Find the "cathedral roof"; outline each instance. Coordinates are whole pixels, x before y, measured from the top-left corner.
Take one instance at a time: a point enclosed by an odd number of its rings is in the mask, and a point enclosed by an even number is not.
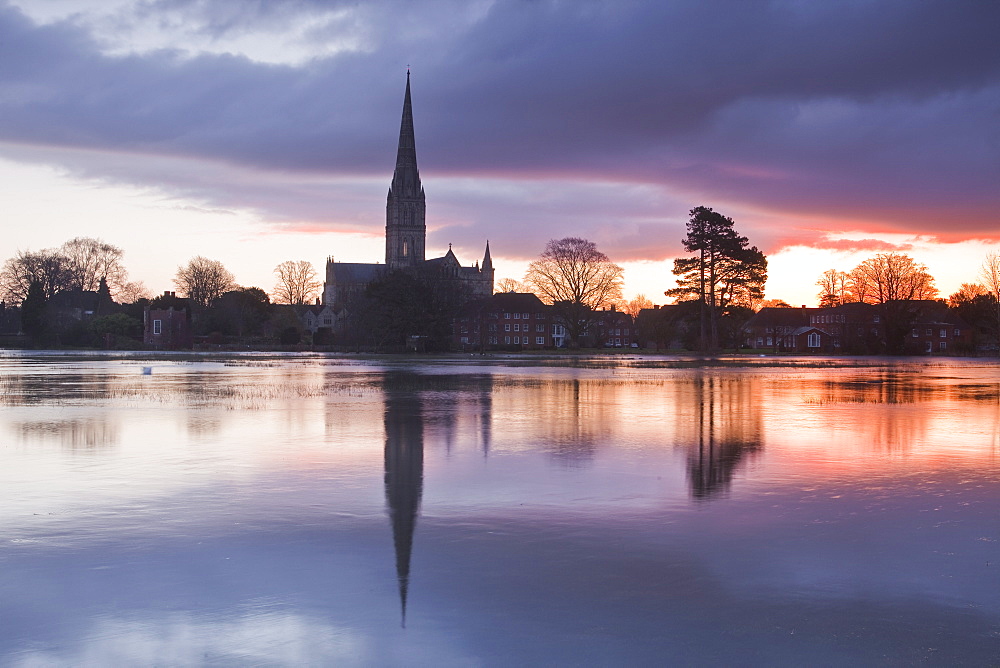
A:
[[[374,281],[378,276],[381,271],[385,269],[385,265],[374,263],[347,263],[335,262],[329,266],[337,283],[348,283],[352,282],[363,283],[368,283]]]

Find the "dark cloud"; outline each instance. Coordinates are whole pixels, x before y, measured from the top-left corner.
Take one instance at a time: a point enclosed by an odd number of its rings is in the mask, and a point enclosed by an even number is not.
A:
[[[763,247],[781,237],[772,221],[823,218],[834,231],[837,219],[949,239],[1000,236],[1000,49],[995,34],[1000,21],[1000,4],[974,1],[809,3],[799,1],[450,3],[209,2],[205,0],[149,0],[116,21],[161,20],[175,28],[221,40],[259,31],[307,24],[306,41],[356,36],[364,46],[295,64],[272,64],[226,54],[192,54],[178,48],[113,56],[80,18],[39,26],[9,3],[0,6],[0,140],[21,145],[86,148],[136,156],[136,160],[189,157],[257,172],[246,186],[207,174],[175,175],[153,184],[224,208],[248,206],[277,221],[324,222],[341,227],[368,223],[330,199],[342,191],[293,186],[290,178],[266,184],[268,173],[386,176],[390,168],[401,101],[403,67],[412,62],[418,149],[432,210],[441,213],[432,235],[463,243],[499,236],[511,251],[531,256],[549,238],[571,233],[588,235],[627,259],[664,257],[678,251],[688,208],[705,203],[737,218],[742,232]],[[433,181],[453,177],[512,179],[513,187],[477,194]],[[150,184],[142,172],[106,176]],[[378,222],[382,203],[377,198],[369,207]]]

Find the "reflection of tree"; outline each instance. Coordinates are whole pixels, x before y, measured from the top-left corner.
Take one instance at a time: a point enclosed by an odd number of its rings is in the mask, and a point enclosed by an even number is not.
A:
[[[90,419],[77,419],[46,421],[22,422],[18,427],[23,441],[58,441],[63,447],[73,450],[97,450],[111,447],[119,442],[119,432],[118,425],[103,418],[94,418]]]
[[[423,465],[424,412],[420,394],[412,385],[413,379],[396,386],[396,377],[387,376],[385,382],[384,415],[385,446],[384,455],[386,499],[392,526],[403,626],[405,621],[411,555],[417,515],[422,497]]]
[[[679,402],[693,407],[693,415],[681,416],[697,432],[686,436],[685,440],[692,443],[688,459],[688,475],[692,498],[707,499],[728,492],[733,476],[747,455],[758,452],[762,443],[762,421],[759,386],[751,376],[727,378],[698,374],[684,391],[690,394],[690,402]]]

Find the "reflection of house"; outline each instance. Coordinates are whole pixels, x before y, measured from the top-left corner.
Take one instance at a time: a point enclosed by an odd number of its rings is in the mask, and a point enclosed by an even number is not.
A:
[[[426,207],[425,196],[417,165],[409,77],[408,71],[395,169],[387,197],[385,234],[386,242],[385,264],[335,262],[333,257],[328,257],[322,302],[340,310],[362,293],[369,284],[383,276],[386,270],[427,271],[437,280],[447,280],[461,284],[468,294],[475,297],[488,297],[493,291],[494,272],[488,241],[481,266],[463,267],[451,249],[443,257],[425,260],[426,225],[425,220]]]

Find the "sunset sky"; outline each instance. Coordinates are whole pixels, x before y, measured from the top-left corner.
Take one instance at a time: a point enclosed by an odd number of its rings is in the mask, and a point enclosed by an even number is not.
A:
[[[123,248],[129,273],[155,293],[171,288],[176,267],[198,254],[223,261],[241,284],[273,289],[275,265],[287,259],[310,259],[321,272],[327,256],[358,263],[384,259],[385,197],[393,167],[406,72],[410,66],[418,158],[427,195],[428,256],[442,254],[451,242],[465,265],[479,259],[489,238],[498,276],[518,278],[550,238],[582,235],[626,268],[626,292],[665,303],[689,208],[705,204],[735,219],[737,229],[770,256],[767,297],[815,306],[817,277],[825,268],[849,269],[877,251],[901,250],[928,266],[944,297],[975,276],[987,252],[1000,247],[1000,3],[987,1],[848,0],[433,2],[350,2],[311,0],[0,0],[0,261],[20,250],[55,247],[74,236],[97,236]]]

